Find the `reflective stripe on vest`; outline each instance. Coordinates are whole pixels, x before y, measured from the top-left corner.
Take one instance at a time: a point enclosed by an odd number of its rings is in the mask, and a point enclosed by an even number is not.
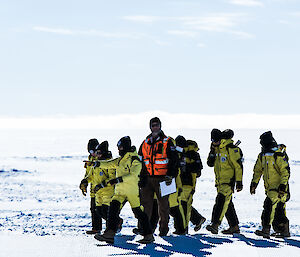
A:
[[[156,160],[155,163],[156,164],[167,164],[169,162],[167,158],[166,160],[160,161]]]

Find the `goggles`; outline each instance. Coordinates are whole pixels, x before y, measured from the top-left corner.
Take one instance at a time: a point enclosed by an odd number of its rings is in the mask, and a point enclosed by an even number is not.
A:
[[[101,150],[97,150],[95,153],[98,155],[101,155],[102,154]]]
[[[117,144],[117,147],[120,147],[122,143],[120,139]]]

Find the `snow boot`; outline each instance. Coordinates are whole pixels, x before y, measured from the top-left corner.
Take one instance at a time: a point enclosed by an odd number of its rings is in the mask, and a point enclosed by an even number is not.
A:
[[[152,234],[147,234],[149,235],[145,235],[144,238],[141,239],[136,242],[138,242],[144,244],[149,244],[153,242],[154,242],[154,238]]]
[[[278,233],[275,233],[275,237],[278,238],[283,238],[290,237],[289,224],[289,222],[285,223],[279,224],[279,226],[281,229],[282,230]]]
[[[123,220],[124,219],[120,218],[119,223],[117,229],[117,233],[118,233],[122,230]]]
[[[225,230],[222,231],[223,234],[231,234],[238,233],[239,235],[240,231],[239,227],[240,226],[236,225],[232,227],[229,227],[229,229]]]
[[[268,238],[269,240],[270,236],[270,225],[266,225],[268,226],[263,226],[262,230],[256,230],[255,233],[256,235],[261,236],[264,238]]]
[[[218,234],[218,227],[219,225],[215,223],[213,223],[211,224],[206,226],[206,229],[212,233],[213,234]]]
[[[167,236],[169,229],[164,230],[160,231],[159,236]]]
[[[206,220],[206,218],[202,217],[201,218],[197,224],[195,225],[194,230],[196,232],[200,230],[202,226],[202,225]]]
[[[100,241],[105,241],[105,242],[110,244],[114,244],[114,240],[115,232],[112,230],[106,230],[102,235],[99,233],[94,236],[94,238]]]
[[[142,235],[143,234],[143,230],[138,228],[135,228],[131,231],[135,234],[138,235]]]
[[[181,231],[179,230],[175,230],[173,233],[173,234],[178,235],[186,235],[187,233],[187,229]]]
[[[86,231],[86,234],[90,235],[95,234],[96,234],[100,231],[98,230],[93,229],[91,230]]]

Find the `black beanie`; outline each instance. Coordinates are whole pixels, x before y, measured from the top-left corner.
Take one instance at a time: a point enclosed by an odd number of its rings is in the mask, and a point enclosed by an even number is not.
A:
[[[124,136],[126,137],[122,137],[118,142],[117,145],[118,147],[121,146],[123,147],[123,151],[127,152],[131,150],[131,140],[129,136]]]
[[[180,136],[177,136],[175,140],[176,144],[176,146],[178,146],[182,148],[188,147],[187,146],[187,142],[185,138],[183,136],[179,135]]]
[[[277,146],[277,143],[273,137],[272,132],[270,131],[266,131],[268,132],[264,132],[260,137],[260,143],[264,149],[270,149]]]
[[[108,145],[109,147],[108,141],[103,141],[102,143],[97,145],[96,150],[100,150],[102,154],[104,154],[108,152]]]
[[[91,151],[95,152],[96,148],[96,147],[99,143],[97,139],[93,138],[94,139],[90,139],[88,143],[87,148],[88,152],[91,153],[90,151]]]
[[[218,129],[214,128],[213,130],[212,128],[211,135],[211,141],[216,142],[220,141],[222,138],[222,132]]]
[[[234,134],[233,130],[229,129],[225,129],[227,130],[222,131],[222,138],[225,139],[229,139],[233,138]]]
[[[152,123],[159,123],[160,129],[161,127],[161,122],[159,118],[157,117],[155,117],[150,120],[150,124],[148,125],[150,125],[150,129],[151,129]]]

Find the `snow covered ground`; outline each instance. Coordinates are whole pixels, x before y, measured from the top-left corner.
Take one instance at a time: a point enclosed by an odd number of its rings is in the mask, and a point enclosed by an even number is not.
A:
[[[86,235],[85,231],[90,228],[91,223],[89,207],[89,198],[82,195],[78,187],[84,173],[82,160],[87,156],[86,145],[89,138],[95,137],[102,141],[108,139],[113,155],[117,154],[116,144],[119,138],[125,135],[130,135],[134,144],[138,147],[149,131],[141,129],[135,130],[129,129],[67,130],[0,129],[0,241],[1,247],[0,256],[14,257],[18,256],[79,256],[132,256],[136,255],[151,256],[252,256],[300,256],[300,191],[299,187],[300,171],[300,150],[298,146],[298,140],[300,136],[300,130],[272,130],[274,136],[278,143],[283,143],[287,145],[287,151],[290,157],[291,171],[290,185],[291,189],[291,199],[287,204],[287,215],[290,220],[292,238],[286,239],[273,239],[267,240],[257,237],[253,232],[259,227],[264,195],[263,182],[259,186],[256,195],[250,196],[249,189],[253,166],[260,149],[258,135],[267,130],[257,129],[235,129],[235,140],[240,139],[245,159],[244,168],[244,190],[234,195],[234,201],[241,227],[241,235],[237,236],[213,235],[203,228],[195,234],[190,224],[190,236],[176,236],[172,235],[162,238],[155,236],[156,243],[145,246],[135,242],[141,237],[133,235],[132,230],[136,223],[128,203],[123,209],[121,213],[124,223],[122,231],[117,235],[115,245],[109,246],[97,241],[91,236]],[[173,137],[182,134],[187,138],[196,140],[200,147],[200,154],[205,165],[202,175],[198,180],[197,189],[194,198],[194,207],[208,219],[205,225],[209,223],[216,194],[214,186],[214,176],[213,169],[206,166],[205,162],[209,150],[210,138],[210,129],[197,130],[193,129],[176,130],[165,130],[165,133]],[[225,218],[221,228],[228,227]],[[170,225],[170,231],[174,231],[172,219]]]

